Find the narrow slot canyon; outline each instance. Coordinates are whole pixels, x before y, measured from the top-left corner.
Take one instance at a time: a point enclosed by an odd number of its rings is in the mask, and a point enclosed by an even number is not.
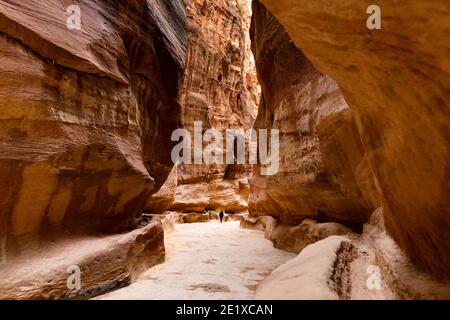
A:
[[[376,1],[382,13],[379,28],[369,28],[371,2],[363,0],[117,0],[0,0],[0,300],[450,300],[449,124],[450,78],[449,52],[450,4],[444,0]]]

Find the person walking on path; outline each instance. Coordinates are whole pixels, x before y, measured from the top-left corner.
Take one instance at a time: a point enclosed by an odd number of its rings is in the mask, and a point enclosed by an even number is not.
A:
[[[223,223],[224,213],[222,210],[219,215],[220,219],[220,223]]]

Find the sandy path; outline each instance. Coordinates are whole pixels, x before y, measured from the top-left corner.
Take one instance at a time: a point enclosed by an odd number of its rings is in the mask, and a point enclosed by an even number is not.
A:
[[[252,299],[256,288],[257,284],[279,265],[296,256],[295,255],[273,248],[272,243],[265,239],[262,232],[244,229],[240,229],[238,221],[221,224],[213,222],[208,224],[200,223],[176,225],[174,232],[166,234],[166,262],[148,270],[134,283],[127,287],[99,297],[99,299],[239,299]]]

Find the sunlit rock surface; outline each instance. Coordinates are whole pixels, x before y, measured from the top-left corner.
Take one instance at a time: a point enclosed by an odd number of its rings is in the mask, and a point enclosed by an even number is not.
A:
[[[74,237],[47,244],[44,249],[38,249],[24,256],[16,257],[4,265],[0,265],[0,299],[28,300],[41,299],[87,299],[128,285],[133,282],[143,271],[165,261],[164,231],[161,222],[156,221],[128,233],[101,237]],[[79,271],[78,281],[75,269]]]
[[[20,252],[57,230],[114,232],[134,227],[149,194],[164,182],[173,165],[170,158],[170,133],[181,124],[181,109],[179,95],[186,53],[186,31],[184,7],[180,1],[116,1],[85,0],[79,3],[81,14],[81,30],[71,30],[65,25],[70,14],[66,13],[67,2],[60,0],[46,1],[0,1],[0,193],[0,256],[4,257],[6,252]]]
[[[450,215],[448,202],[450,198],[449,177],[449,132],[450,66],[448,56],[450,44],[447,40],[450,23],[448,16],[450,5],[449,1],[430,1],[412,0],[407,2],[377,1],[377,5],[381,8],[382,23],[381,30],[368,30],[366,23],[368,6],[373,2],[356,0],[344,1],[318,0],[261,0],[286,29],[293,41],[316,67],[336,80],[355,117],[357,126],[368,154],[368,161],[373,170],[382,194],[386,223],[389,232],[418,266],[440,277],[450,277]]]
[[[344,236],[331,235],[304,248],[297,257],[287,262],[276,269],[265,279],[259,285],[255,295],[256,299],[281,299],[306,300],[315,299],[345,300],[414,299],[450,299],[450,283],[441,279],[437,280],[425,272],[418,269],[405,254],[404,252],[386,232],[383,216],[383,209],[379,208],[374,211],[364,229],[363,234],[349,233]]]
[[[220,130],[225,138],[225,129],[250,129],[256,116],[259,99],[259,87],[257,82],[254,64],[251,60],[250,41],[248,34],[251,14],[249,1],[203,0],[191,0],[186,2],[189,47],[182,91],[183,122],[194,140],[194,122],[201,122],[203,131],[212,128]],[[146,210],[151,213],[162,213],[166,210],[189,212],[202,212],[206,209],[223,210],[230,212],[238,212],[247,210],[248,193],[249,187],[248,181],[252,168],[247,165],[232,165],[180,164],[177,171],[177,188],[172,188],[172,194],[164,193],[166,206],[155,206],[155,201],[152,196],[147,203]],[[156,195],[160,204],[162,199],[160,195]],[[224,149],[226,144],[224,139]]]

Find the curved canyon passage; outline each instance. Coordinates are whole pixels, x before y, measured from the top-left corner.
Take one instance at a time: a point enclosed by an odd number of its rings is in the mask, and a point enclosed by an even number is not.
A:
[[[99,297],[97,299],[118,299],[122,300],[131,299],[195,300],[212,299],[216,300],[237,299],[252,299],[259,282],[269,275],[271,271],[296,255],[274,248],[270,241],[265,239],[263,233],[259,231],[239,228],[239,222],[230,222],[221,224],[216,222],[175,225],[174,231],[165,235],[166,255],[165,262],[146,271],[130,286]]]
[[[450,214],[449,159],[450,43],[448,39],[450,3],[446,0],[377,1],[377,7],[367,0],[82,0],[68,7],[68,0],[0,0],[0,299],[446,299],[450,299]],[[367,14],[369,7],[380,9],[381,16]],[[379,28],[367,22],[381,18]]]

